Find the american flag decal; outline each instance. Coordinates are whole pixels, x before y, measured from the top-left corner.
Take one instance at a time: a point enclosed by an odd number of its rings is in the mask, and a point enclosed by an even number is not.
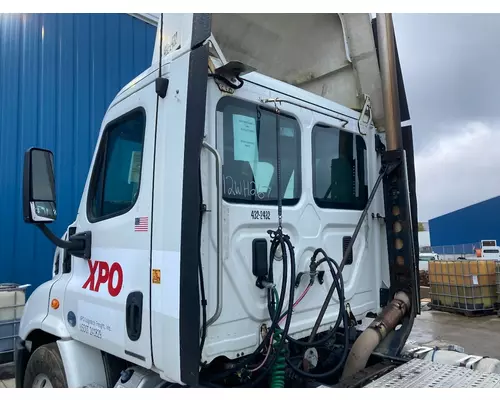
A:
[[[148,230],[148,217],[137,217],[136,219],[135,217],[134,230],[137,232],[147,232]]]

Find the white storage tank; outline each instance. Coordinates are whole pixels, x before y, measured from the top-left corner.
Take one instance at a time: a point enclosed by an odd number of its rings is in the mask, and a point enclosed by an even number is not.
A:
[[[24,310],[25,300],[25,290],[30,285],[22,285],[7,283],[0,284],[0,364],[7,363],[13,361],[13,357],[16,341],[18,334],[20,320]]]

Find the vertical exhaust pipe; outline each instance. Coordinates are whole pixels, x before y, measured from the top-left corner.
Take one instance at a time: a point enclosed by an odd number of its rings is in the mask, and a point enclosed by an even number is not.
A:
[[[379,51],[379,61],[382,84],[387,151],[399,150],[403,148],[401,122],[399,106],[399,97],[397,83],[397,77],[395,43],[392,14],[376,14],[378,47]],[[365,368],[371,354],[387,336],[401,321],[411,308],[411,302],[409,296],[403,291],[396,293],[392,301],[383,309],[381,313],[359,337],[353,345],[345,364],[341,380],[346,380]]]
[[[392,14],[377,13],[376,16],[377,32],[379,52],[379,60],[382,83],[382,89],[384,109],[384,122],[386,133],[387,150],[396,150],[402,148],[402,139],[397,81],[396,57],[395,48],[395,40],[393,26]]]

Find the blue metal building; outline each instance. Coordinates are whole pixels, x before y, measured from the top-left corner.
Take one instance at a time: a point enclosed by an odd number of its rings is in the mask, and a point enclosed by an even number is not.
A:
[[[37,228],[23,223],[22,210],[22,174],[24,150],[37,145],[54,151],[57,188],[58,221],[50,226],[58,236],[62,235],[68,225],[74,220],[98,135],[102,118],[109,104],[121,88],[150,65],[156,32],[153,18],[148,22],[147,15],[108,14],[0,14],[0,213],[1,217],[0,264],[0,282],[30,283],[34,288],[51,277],[54,247]]]
[[[441,253],[454,254],[463,253],[472,253],[474,244],[477,248],[481,240],[490,240],[495,239],[500,244],[500,196],[498,196],[432,219],[429,222],[431,245],[436,252]]]

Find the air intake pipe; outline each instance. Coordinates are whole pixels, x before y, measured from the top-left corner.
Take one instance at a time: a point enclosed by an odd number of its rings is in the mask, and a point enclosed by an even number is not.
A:
[[[366,367],[369,358],[372,353],[393,329],[398,325],[405,315],[410,309],[410,299],[405,292],[397,292],[393,299],[382,311],[359,337],[354,344],[346,361],[341,379],[341,381],[346,379],[352,376]]]

